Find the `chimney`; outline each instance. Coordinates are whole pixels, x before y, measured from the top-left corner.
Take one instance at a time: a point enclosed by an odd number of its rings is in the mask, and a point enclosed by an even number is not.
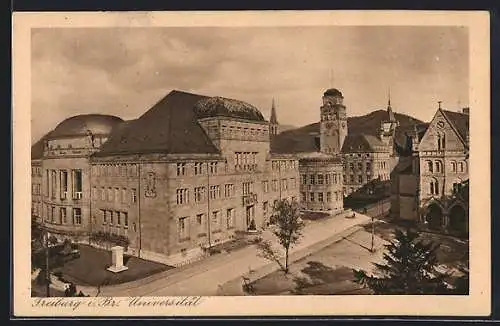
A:
[[[466,108],[462,108],[462,113],[465,114],[469,115],[469,111],[470,111],[469,107],[464,107]]]

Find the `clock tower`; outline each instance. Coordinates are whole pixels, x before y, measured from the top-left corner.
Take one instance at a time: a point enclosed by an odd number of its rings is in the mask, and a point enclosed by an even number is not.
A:
[[[333,88],[325,91],[323,95],[323,104],[320,109],[321,114],[320,129],[320,151],[327,154],[339,154],[341,151],[343,143],[347,135],[347,123],[346,108],[343,103],[344,98],[342,94],[339,90]]]

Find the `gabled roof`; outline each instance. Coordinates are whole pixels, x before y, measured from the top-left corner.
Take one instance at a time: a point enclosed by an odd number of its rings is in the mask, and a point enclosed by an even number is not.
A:
[[[466,141],[467,135],[469,131],[469,115],[467,114],[445,110],[441,110],[444,115],[458,132],[463,141]]]
[[[361,152],[370,152],[377,151],[378,147],[385,146],[379,139],[372,135],[362,134],[356,134],[354,135],[347,135],[347,136],[342,147],[342,153]]]
[[[195,104],[209,97],[174,90],[158,102],[138,119],[127,122],[112,132],[107,142],[102,145],[101,150],[94,156],[103,156],[117,154],[163,153],[182,154],[218,154],[218,151],[196,119],[194,109]]]

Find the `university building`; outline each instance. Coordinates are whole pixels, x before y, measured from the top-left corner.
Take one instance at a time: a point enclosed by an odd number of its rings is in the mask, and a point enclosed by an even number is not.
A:
[[[173,265],[181,264],[203,257],[204,248],[232,239],[236,233],[265,227],[269,221],[275,201],[284,198],[299,200],[299,159],[294,155],[270,152],[270,143],[277,129],[273,124],[266,121],[258,109],[245,102],[219,97],[208,97],[173,90],[139,118],[131,121],[123,121],[117,117],[98,115],[81,115],[63,121],[32,148],[33,190],[39,185],[45,192],[33,196],[33,215],[41,219],[53,235],[63,238],[70,236],[79,240],[92,242],[98,235],[115,239],[126,239],[127,253]]]

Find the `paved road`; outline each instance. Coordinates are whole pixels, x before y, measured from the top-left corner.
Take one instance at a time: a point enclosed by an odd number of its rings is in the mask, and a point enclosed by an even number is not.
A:
[[[256,246],[250,246],[243,249],[227,254],[218,255],[201,262],[172,273],[166,278],[155,279],[148,283],[134,282],[115,287],[104,288],[101,295],[106,296],[174,296],[201,295],[205,296],[216,295],[220,285],[246,274],[250,271],[259,269],[271,263],[267,260],[259,257]],[[333,217],[325,220],[312,222],[308,221],[303,231],[304,236],[296,247],[292,248],[290,254],[297,252],[334,236],[356,225],[369,222],[370,217],[360,214],[354,219],[349,219],[342,216]],[[269,232],[262,237],[269,238]]]

